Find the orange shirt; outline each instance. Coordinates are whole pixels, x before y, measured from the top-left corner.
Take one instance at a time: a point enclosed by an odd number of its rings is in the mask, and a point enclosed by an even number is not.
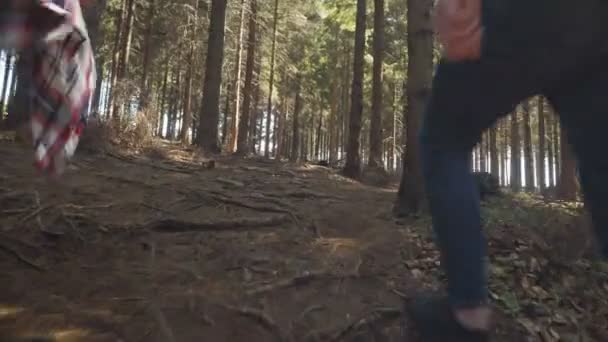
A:
[[[448,60],[453,61],[476,60],[480,58],[481,48],[481,38],[483,33],[483,29],[481,23],[481,0],[438,0],[436,11],[436,26],[440,41],[444,49],[444,55]]]

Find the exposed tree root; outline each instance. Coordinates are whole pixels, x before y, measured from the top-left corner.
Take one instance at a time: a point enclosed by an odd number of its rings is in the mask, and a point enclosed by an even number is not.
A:
[[[271,284],[267,284],[248,291],[247,292],[248,295],[254,295],[274,291],[280,289],[306,284],[314,280],[321,279],[340,279],[352,277],[357,277],[357,274],[339,274],[329,273],[326,271],[314,271],[312,272],[305,272],[304,274],[300,275],[287,279],[281,280],[277,282]]]
[[[146,223],[136,227],[127,227],[132,229],[134,228],[159,232],[172,233],[176,233],[192,231],[213,231],[232,230],[252,228],[276,226],[283,224],[289,221],[289,217],[285,215],[277,215],[266,217],[247,217],[231,219],[208,221],[193,222],[175,219],[163,219]]]
[[[234,311],[243,316],[249,317],[260,323],[263,327],[271,332],[276,336],[279,341],[284,342],[288,342],[293,340],[283,332],[275,321],[266,313],[260,310],[252,308],[246,307],[240,307],[225,306],[228,310]]]

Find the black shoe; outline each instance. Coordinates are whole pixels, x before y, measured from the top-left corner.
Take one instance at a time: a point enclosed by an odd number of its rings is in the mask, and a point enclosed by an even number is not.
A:
[[[421,342],[490,342],[489,332],[478,331],[468,329],[458,322],[448,302],[447,298],[436,296],[419,296],[406,304],[405,312],[409,314],[411,320],[422,338]]]

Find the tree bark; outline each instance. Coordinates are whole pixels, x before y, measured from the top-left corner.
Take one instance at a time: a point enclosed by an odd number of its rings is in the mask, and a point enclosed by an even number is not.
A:
[[[484,142],[486,138],[485,133],[481,135],[481,139],[478,145],[479,153],[479,171],[482,172],[486,172],[487,170],[487,151],[486,151]]]
[[[495,177],[499,178],[500,174],[499,159],[497,145],[497,129],[496,125],[490,128],[489,137],[490,149],[490,171]]]
[[[236,152],[238,135],[239,118],[241,107],[241,83],[243,51],[243,46],[244,40],[243,40],[245,24],[245,10],[246,4],[245,0],[241,0],[240,9],[240,18],[236,44],[236,58],[233,83],[232,88],[235,96],[234,100],[233,113],[230,125],[230,139],[228,149],[229,152]]]
[[[549,139],[547,146],[548,171],[549,177],[549,187],[553,187],[556,186],[555,160],[554,141],[555,137],[554,130],[553,119],[552,121],[553,116],[548,114],[547,119],[548,127],[547,127],[549,131],[547,135],[548,135]]]
[[[531,119],[530,108],[530,104],[529,100],[524,101],[522,106],[524,118],[524,154],[525,170],[526,188],[528,191],[532,191],[535,189],[534,178],[534,163],[532,141]]]
[[[227,0],[213,0],[211,6],[211,15],[210,19],[205,77],[203,88],[203,93],[198,132],[198,144],[204,152],[215,154],[221,151],[218,142],[219,106],[220,92],[222,80],[222,69],[224,54],[224,36]]]
[[[141,94],[139,108],[140,110],[144,110],[148,105],[150,93],[149,78],[149,72],[151,61],[151,57],[152,37],[153,21],[155,13],[155,0],[148,0],[148,11],[146,17],[146,26],[144,36],[143,66],[142,75],[140,85]]]
[[[117,112],[113,111],[117,89],[116,88],[119,75],[119,67],[121,52],[121,41],[122,41],[124,21],[126,20],[126,14],[127,0],[121,0],[121,8],[116,17],[116,30],[113,45],[113,49],[111,65],[111,75],[108,104],[107,108],[111,111],[112,118],[116,119]]]
[[[361,173],[360,139],[361,137],[361,126],[363,106],[363,80],[364,66],[366,19],[366,0],[357,0],[357,7],[355,37],[352,89],[351,96],[351,108],[349,121],[349,134],[346,163],[344,170],[344,175],[351,178],[359,178]]]
[[[126,27],[122,36],[120,59],[117,68],[117,81],[119,82],[123,81],[128,75],[129,64],[132,41],[134,21],[135,17],[135,0],[125,0],[127,3]],[[113,112],[112,117],[121,118],[121,108],[123,108],[122,104],[114,102],[114,105],[112,109]]]
[[[292,139],[291,148],[290,161],[294,162],[300,160],[300,123],[299,125],[300,118],[300,114],[302,106],[301,93],[301,73],[296,78],[296,85],[294,107],[293,116]]]
[[[265,141],[264,156],[269,159],[270,131],[270,127],[272,108],[272,99],[274,87],[275,59],[276,51],[278,18],[279,0],[275,0],[274,8],[273,27],[272,39],[271,56],[270,68],[269,85],[268,99],[267,103],[266,120],[266,132]]]
[[[513,111],[511,118],[511,187],[513,191],[520,191],[522,186],[521,181],[521,146],[519,125],[518,118],[518,108]]]
[[[5,62],[4,77],[2,91],[1,90],[0,109],[1,113],[4,113],[6,110],[6,105],[8,102],[7,93],[11,87],[9,83],[9,76],[10,70],[14,60],[14,54],[7,50],[6,49],[5,56]]]
[[[537,163],[537,177],[539,190],[543,192],[546,186],[546,170],[545,166],[546,154],[546,131],[545,122],[546,122],[544,110],[544,96],[539,96],[537,97],[538,120],[538,142],[539,140]]]
[[[560,155],[561,161],[560,166],[561,168],[557,192],[560,199],[569,201],[573,201],[577,199],[577,191],[576,168],[576,160],[570,144],[568,142],[568,138],[565,130],[561,129],[561,151]]]
[[[163,137],[164,130],[165,124],[165,109],[168,79],[169,73],[170,58],[168,57],[171,56],[167,53],[165,64],[165,69],[161,93],[161,100],[159,108],[159,121],[158,134],[156,135]]]
[[[247,58],[246,62],[245,79],[245,83],[243,91],[243,104],[240,116],[240,120],[238,128],[237,153],[244,155],[250,151],[248,144],[249,128],[250,108],[253,92],[253,73],[255,58],[257,47],[256,35],[257,27],[257,0],[250,0],[250,12],[248,28],[249,32],[248,37]]]
[[[419,132],[422,113],[426,105],[430,93],[433,71],[433,32],[430,13],[433,7],[433,0],[409,0],[408,5],[407,23],[408,29],[408,65],[406,94],[407,106],[404,117],[406,124],[407,149],[403,161],[403,173],[398,193],[397,208],[399,214],[414,213],[418,212],[423,208],[424,192],[423,178],[419,150]]]
[[[373,69],[372,112],[370,132],[369,138],[370,144],[369,166],[383,168],[382,153],[382,123],[383,101],[383,68],[384,46],[384,0],[374,0],[374,40],[373,44],[374,56]]]
[[[560,143],[560,138],[561,134],[560,133],[561,129],[558,116],[553,110],[552,120],[553,130],[553,143],[554,163],[555,181],[556,187],[559,182],[561,175],[561,171],[562,169],[561,164],[562,160],[560,147],[562,147]]]

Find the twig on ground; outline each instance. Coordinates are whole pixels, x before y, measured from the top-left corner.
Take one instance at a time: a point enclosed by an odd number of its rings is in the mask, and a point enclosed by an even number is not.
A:
[[[324,305],[312,305],[305,309],[298,317],[295,321],[296,322],[298,322],[302,320],[307,316],[313,312],[323,310],[326,308]]]
[[[24,256],[18,251],[5,244],[3,239],[0,239],[0,249],[5,251],[10,254],[14,256],[20,261],[26,265],[27,265],[33,268],[38,271],[42,272],[46,271],[46,269],[34,262],[30,260]]]
[[[391,292],[395,293],[398,296],[403,299],[407,299],[409,297],[406,294],[396,289],[391,289]]]
[[[247,295],[254,295],[290,287],[302,285],[318,279],[341,279],[355,277],[359,276],[356,274],[337,274],[329,273],[326,271],[314,271],[310,272],[305,272],[304,274],[293,277],[288,279],[284,279],[274,283],[261,286],[251,290],[247,291]]]
[[[134,164],[136,165],[145,166],[158,169],[165,171],[180,173],[188,174],[192,174],[196,172],[201,170],[201,168],[187,168],[169,167],[146,162],[140,161],[116,154],[111,152],[106,152],[107,155],[114,158],[125,162]]]

